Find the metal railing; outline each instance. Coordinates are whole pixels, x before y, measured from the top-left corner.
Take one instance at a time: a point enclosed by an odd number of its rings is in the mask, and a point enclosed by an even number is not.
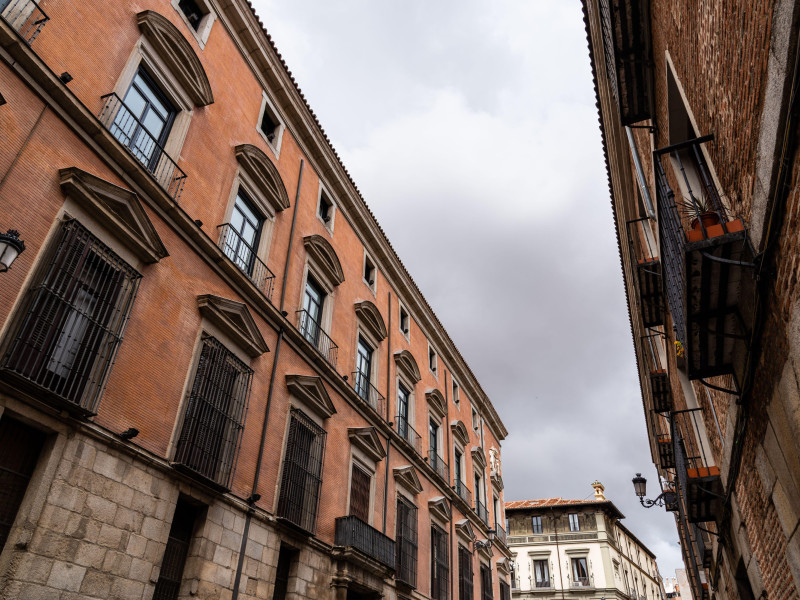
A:
[[[396,562],[395,548],[395,541],[355,516],[338,517],[335,521],[335,545],[354,548],[393,570]]]
[[[218,226],[220,233],[218,244],[220,248],[237,267],[248,276],[248,277],[267,298],[271,300],[275,276],[262,260],[257,257],[255,251],[239,234],[228,222]]]
[[[475,505],[475,511],[480,519],[488,526],[489,522],[488,510],[486,506],[482,502],[476,498]]]
[[[421,444],[421,438],[414,428],[409,424],[408,419],[400,415],[396,415],[394,423],[395,429],[402,439],[406,441],[418,454],[422,455]]]
[[[178,202],[186,179],[186,175],[124,102],[114,92],[100,97],[105,101],[98,118],[119,142],[139,161],[158,183],[174,200]]]
[[[338,347],[330,337],[310,315],[305,309],[297,311],[298,319],[298,329],[302,336],[312,344],[331,366],[336,367],[338,356]]]
[[[590,587],[590,581],[589,577],[574,577],[571,582],[571,587]]]
[[[663,285],[661,278],[661,267],[658,249],[647,217],[629,220],[626,224],[634,284],[638,294],[644,327],[651,327],[663,324],[664,314]]]
[[[673,439],[680,444],[686,469],[691,473],[698,473],[698,477],[708,472],[713,461],[711,450],[707,449],[696,433],[704,429],[704,424],[697,422],[702,420],[702,409],[698,408],[672,412]]]
[[[368,374],[357,371],[352,373],[352,384],[356,394],[376,412],[382,419],[386,419],[385,399],[370,382]]]
[[[0,10],[0,15],[11,27],[15,29],[28,45],[31,45],[49,19],[47,15],[35,0],[12,0],[9,4]]]
[[[663,349],[663,335],[658,332],[640,337],[644,365],[649,375],[650,384],[652,395],[653,409],[658,412],[665,412],[671,410],[672,396],[667,370],[667,362],[660,357]]]
[[[495,533],[496,539],[498,539],[503,545],[507,545],[507,537],[505,529],[504,529],[499,522],[495,522]]]
[[[545,580],[536,580],[535,583],[535,587],[538,588],[551,588],[551,583],[549,579]]]
[[[441,456],[439,456],[434,450],[429,450],[428,455],[428,463],[434,470],[441,479],[445,482],[449,482],[450,478],[450,474],[449,467]]]
[[[453,489],[456,493],[467,505],[471,505],[471,493],[463,481],[456,480],[454,484]]]

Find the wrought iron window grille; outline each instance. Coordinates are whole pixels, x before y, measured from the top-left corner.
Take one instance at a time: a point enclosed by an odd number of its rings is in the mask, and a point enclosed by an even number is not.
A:
[[[2,362],[3,369],[22,383],[33,384],[36,388],[47,392],[45,399],[80,414],[95,414],[129,316],[141,275],[75,220],[64,222],[56,240],[46,252],[42,268],[27,296],[23,319],[10,344]]]
[[[202,338],[202,346],[193,384],[176,450],[175,462],[195,474],[226,489],[229,487],[237,458],[246,414],[253,371],[212,336],[207,335]]]
[[[397,554],[396,579],[409,586],[416,587],[417,581],[417,554],[418,548],[417,515],[417,508],[402,496],[397,499],[396,522],[396,550]]]
[[[437,526],[432,524],[431,531],[431,598],[434,600],[447,600],[448,596],[449,570],[449,555],[448,546],[449,542],[447,533]]]

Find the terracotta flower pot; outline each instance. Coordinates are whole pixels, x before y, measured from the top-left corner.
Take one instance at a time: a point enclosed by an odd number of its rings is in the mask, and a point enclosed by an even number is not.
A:
[[[691,229],[696,231],[701,229],[701,221],[703,229],[708,229],[709,227],[720,223],[720,218],[717,212],[703,212],[699,217],[695,217],[691,222]]]

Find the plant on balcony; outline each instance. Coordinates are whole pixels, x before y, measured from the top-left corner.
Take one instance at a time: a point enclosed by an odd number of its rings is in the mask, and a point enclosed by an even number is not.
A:
[[[699,230],[702,222],[703,229],[720,223],[720,216],[708,197],[702,194],[699,198],[690,192],[689,197],[684,197],[679,201],[679,205],[683,208],[684,213],[688,216],[692,217],[690,224],[691,230]]]

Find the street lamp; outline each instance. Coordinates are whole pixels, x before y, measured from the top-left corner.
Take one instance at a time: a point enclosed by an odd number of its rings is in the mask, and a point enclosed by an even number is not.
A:
[[[0,233],[0,272],[4,272],[8,270],[16,259],[25,249],[24,241],[19,239],[19,232],[11,228],[6,234]]]
[[[482,540],[478,540],[474,541],[474,545],[476,549],[491,549],[492,545],[495,538],[496,530],[494,529],[488,529],[488,539]]]
[[[645,498],[646,492],[646,484],[647,480],[639,472],[632,480],[634,487],[636,496],[640,498],[640,502],[645,508],[650,508],[654,506],[666,506],[668,510],[675,505],[676,499],[675,491],[672,489],[666,489],[658,496],[652,500]]]

